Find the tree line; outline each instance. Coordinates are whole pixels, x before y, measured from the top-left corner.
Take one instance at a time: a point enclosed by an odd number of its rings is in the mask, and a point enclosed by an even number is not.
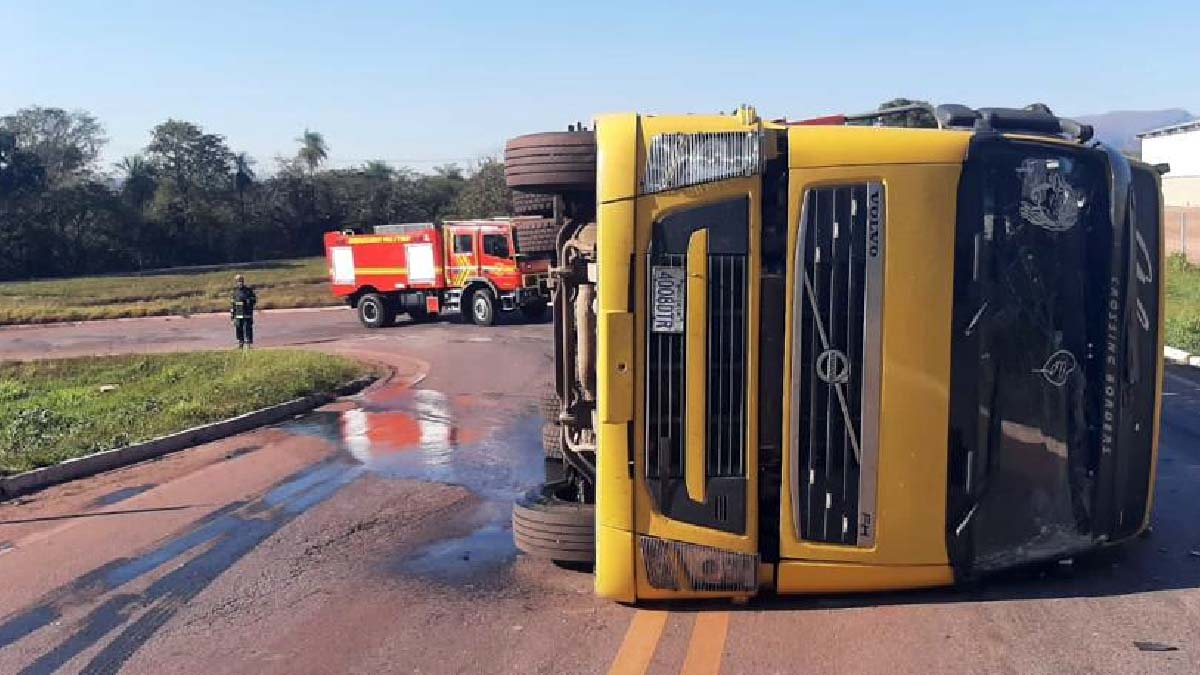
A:
[[[493,216],[511,213],[511,196],[504,183],[502,162],[484,158],[469,172],[456,165],[443,165],[426,174],[374,160],[353,168],[326,168],[330,146],[321,133],[306,129],[297,139],[295,156],[276,158],[269,171],[262,171],[246,153],[232,150],[224,137],[188,121],[169,119],[154,127],[143,151],[106,168],[99,161],[107,139],[102,124],[88,112],[33,106],[0,117],[0,258],[0,280],[24,279],[131,271],[185,265],[213,264],[319,255],[324,231],[389,223]]]

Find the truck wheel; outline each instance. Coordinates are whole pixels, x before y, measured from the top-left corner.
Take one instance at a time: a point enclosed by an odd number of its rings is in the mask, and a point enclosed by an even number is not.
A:
[[[518,549],[532,556],[563,562],[592,563],[595,557],[595,505],[569,501],[569,497],[575,491],[567,481],[544,484],[529,492],[514,504],[512,519],[514,542]]]
[[[517,251],[523,254],[554,253],[556,249],[558,230],[558,225],[553,218],[515,219],[513,226],[514,237]]]
[[[554,195],[514,192],[512,198],[513,210],[516,215],[552,217],[554,213]]]
[[[535,301],[521,307],[522,314],[527,321],[532,322],[540,322],[545,319],[547,312],[547,304],[543,301]]]
[[[359,319],[366,328],[378,328],[393,325],[395,317],[395,312],[390,302],[382,295],[375,293],[368,293],[360,298],[357,305]]]
[[[539,399],[539,410],[545,420],[552,422],[557,422],[560,411],[560,398],[553,383],[549,383],[543,390]]]
[[[559,424],[551,423],[544,423],[542,429],[542,441],[545,454],[547,458],[560,459],[564,458],[563,451],[563,428]]]
[[[591,192],[595,190],[596,174],[596,151],[595,134],[591,131],[569,131],[532,134],[510,139],[505,145],[505,176],[509,188],[525,192],[552,194]]]
[[[483,288],[474,292],[471,297],[470,309],[472,321],[477,325],[482,326],[490,326],[494,324],[496,311],[496,303],[494,294],[488,289]]]

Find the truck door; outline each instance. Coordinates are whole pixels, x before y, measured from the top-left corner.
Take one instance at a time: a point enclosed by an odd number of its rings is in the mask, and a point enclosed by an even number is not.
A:
[[[509,236],[505,230],[497,228],[487,228],[480,231],[479,261],[482,271],[502,290],[507,291],[512,290],[519,285],[519,277],[516,264],[512,257],[513,253]]]
[[[636,460],[635,521],[644,578],[639,579],[638,597],[657,597],[714,592],[753,592],[757,586],[758,554],[757,470],[757,350],[750,347],[758,341],[759,241],[762,179],[754,169],[738,173],[736,177],[688,185],[671,182],[688,171],[659,165],[682,161],[679,152],[695,153],[701,163],[719,154],[741,155],[757,169],[762,140],[754,125],[730,116],[730,131],[687,133],[686,122],[676,118],[643,118],[642,137],[648,164],[636,206],[636,283],[634,298],[641,403],[635,407]]]
[[[477,228],[460,226],[448,226],[446,230],[446,248],[448,255],[446,276],[448,285],[455,288],[464,287],[468,279],[479,276],[480,272],[479,259],[477,253],[479,246]]]

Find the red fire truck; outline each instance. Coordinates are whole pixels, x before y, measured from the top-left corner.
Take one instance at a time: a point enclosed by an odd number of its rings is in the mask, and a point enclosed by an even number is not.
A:
[[[492,325],[498,313],[519,310],[531,321],[544,316],[549,299],[549,276],[555,245],[555,220],[541,217],[513,217],[492,219],[400,224],[376,226],[372,233],[327,232],[324,240],[333,293],[355,308],[362,323],[370,329],[392,325],[400,313],[406,313],[416,322],[441,314],[458,312],[480,326]]]

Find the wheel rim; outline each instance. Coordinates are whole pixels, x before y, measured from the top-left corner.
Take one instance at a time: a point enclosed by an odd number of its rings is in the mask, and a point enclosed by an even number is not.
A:
[[[489,310],[487,299],[483,294],[477,294],[473,303],[475,318],[481,321],[485,321],[488,318]]]
[[[373,323],[378,317],[378,308],[373,301],[369,301],[363,304],[363,315],[366,320]]]

